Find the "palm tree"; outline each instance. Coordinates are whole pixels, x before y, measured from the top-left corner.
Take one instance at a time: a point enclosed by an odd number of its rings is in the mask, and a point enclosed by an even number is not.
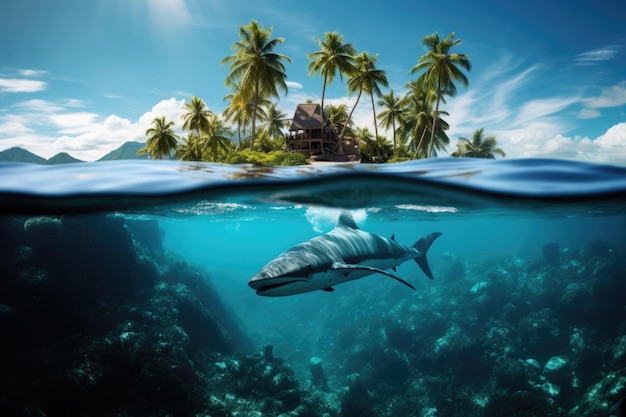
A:
[[[286,128],[287,122],[287,118],[286,114],[280,111],[277,107],[277,103],[270,103],[267,108],[265,114],[265,119],[266,121],[263,127],[263,132],[267,133],[270,138],[274,139],[283,136],[283,132],[282,130]]]
[[[455,35],[453,31],[441,42],[437,31],[434,34],[424,37],[422,42],[429,50],[423,55],[419,57],[418,62],[410,71],[411,74],[421,71],[425,71],[418,78],[418,82],[422,83],[435,91],[436,99],[435,114],[439,114],[439,105],[445,95],[452,96],[456,95],[456,89],[455,82],[460,81],[463,86],[467,87],[469,83],[467,76],[463,73],[461,69],[465,69],[468,73],[471,69],[471,64],[467,55],[464,54],[450,53],[450,49],[462,42],[462,39],[455,39]],[[437,117],[432,118],[433,125],[431,129],[430,149],[428,155],[430,157],[434,146]]]
[[[188,131],[192,131],[199,134],[209,128],[209,119],[213,114],[206,106],[205,102],[201,99],[195,96],[192,98],[190,103],[185,103],[185,107],[186,113],[180,115],[184,122],[182,128],[182,129]]]
[[[394,96],[393,89],[387,94],[382,96],[382,98],[377,104],[384,107],[378,116],[382,127],[386,129],[392,126],[393,138],[393,149],[396,150],[396,123],[403,125],[404,123],[404,109],[402,103],[402,98]]]
[[[247,131],[246,126],[251,123],[252,117],[252,113],[254,109],[254,103],[250,102],[243,106],[236,106],[233,100],[239,88],[238,82],[231,86],[233,92],[226,95],[223,99],[223,101],[229,101],[229,104],[222,113],[226,121],[231,121],[236,123],[237,127],[238,147],[241,148],[241,143],[242,129],[244,136]],[[256,118],[261,120],[266,118],[264,107],[267,107],[272,102],[264,97],[259,97],[257,104]]]
[[[350,121],[352,114],[356,107],[363,92],[370,95],[374,119],[375,135],[377,137],[378,133],[374,100],[374,95],[379,97],[383,94],[380,89],[380,85],[388,88],[388,82],[384,70],[376,69],[375,65],[378,57],[378,53],[372,57],[366,52],[364,52],[355,57],[355,69],[348,81],[348,91],[353,92],[358,90],[359,94],[356,102],[349,116]]]
[[[428,89],[425,85],[416,81],[412,81],[406,84],[409,89],[408,93],[403,97],[401,105],[403,109],[404,117],[404,122],[400,127],[401,135],[408,138],[407,144],[410,148],[415,150],[414,158],[417,159],[420,155],[427,155],[428,149],[423,147],[424,139],[432,126],[432,117],[433,113],[432,104],[434,100],[433,90]]]
[[[284,42],[284,38],[269,39],[272,33],[272,27],[265,29],[253,20],[246,26],[239,26],[239,33],[242,38],[231,47],[236,53],[223,59],[220,64],[230,64],[229,71],[225,81],[226,86],[239,85],[238,89],[233,96],[231,106],[242,109],[252,102],[253,106],[251,125],[251,148],[254,149],[255,130],[257,110],[260,97],[279,97],[279,89],[287,93],[286,72],[283,60],[291,63],[291,59],[284,55],[273,52],[276,46]]]
[[[181,160],[188,161],[202,161],[202,150],[199,138],[195,133],[190,133],[186,138],[182,138],[182,142],[178,146],[175,153],[174,157]]]
[[[223,101],[228,101],[229,105],[225,109],[222,114],[226,121],[231,121],[236,123],[237,127],[238,148],[241,148],[241,138],[242,126],[245,134],[245,126],[249,123],[251,118],[248,112],[248,106],[241,107],[235,106],[233,99],[239,88],[239,82],[234,82],[231,86],[233,92],[226,95],[223,99]]]
[[[204,131],[202,135],[199,139],[201,148],[203,149],[203,159],[208,159],[212,161],[218,161],[218,154],[220,149],[226,151],[232,147],[232,143],[231,138],[233,134],[232,130],[218,116],[214,115],[210,119],[210,121],[208,130]]]
[[[147,129],[145,134],[148,138],[145,147],[142,148],[136,153],[141,154],[149,153],[153,159],[163,159],[164,156],[170,157],[171,151],[176,149],[179,136],[171,129],[175,122],[167,122],[166,117],[164,116],[153,119],[152,124],[155,126]]]
[[[453,157],[482,158],[489,159],[495,159],[495,153],[505,158],[506,154],[501,148],[496,147],[497,142],[495,137],[493,136],[484,137],[484,128],[482,128],[474,131],[471,140],[463,137],[459,137],[459,141],[457,144],[457,150],[450,155]]]
[[[343,36],[336,32],[326,32],[324,40],[317,38],[317,40],[320,50],[309,54],[307,58],[311,61],[308,66],[309,75],[313,75],[319,72],[324,80],[321,101],[321,107],[324,109],[325,88],[331,83],[338,72],[341,79],[343,74],[349,75],[354,69],[354,57],[356,50],[351,43],[343,43]],[[321,125],[326,126],[324,119]]]
[[[353,128],[355,124],[351,121],[348,121],[348,108],[347,104],[341,104],[336,106],[334,105],[330,105],[326,106],[325,111],[329,121],[334,127],[338,132],[343,130],[344,127],[346,127],[346,133],[350,136],[354,136]]]

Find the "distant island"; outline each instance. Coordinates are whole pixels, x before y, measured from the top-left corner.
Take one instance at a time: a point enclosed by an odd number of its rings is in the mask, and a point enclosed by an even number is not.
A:
[[[19,147],[14,147],[0,152],[0,162],[15,162],[39,164],[50,165],[86,162],[73,157],[65,152],[59,153],[48,159],[46,159]],[[132,141],[126,142],[118,148],[110,152],[95,162],[104,161],[122,160],[133,159],[149,159],[148,155],[138,155],[137,151],[146,145],[144,143]]]

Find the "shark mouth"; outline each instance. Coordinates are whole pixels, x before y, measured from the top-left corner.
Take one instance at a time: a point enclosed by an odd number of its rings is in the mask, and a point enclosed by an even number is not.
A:
[[[291,279],[293,280],[284,281],[279,283],[267,285],[259,286],[261,287],[256,288],[256,293],[260,295],[261,294],[283,287],[287,286],[294,283],[299,282],[306,281],[306,279]]]

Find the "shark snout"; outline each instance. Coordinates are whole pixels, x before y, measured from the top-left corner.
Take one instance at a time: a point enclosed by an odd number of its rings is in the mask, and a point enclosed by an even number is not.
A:
[[[250,287],[256,290],[266,287],[272,287],[297,281],[305,280],[305,278],[301,278],[284,276],[272,276],[266,273],[259,273],[252,277],[248,284]]]
[[[274,296],[289,295],[300,291],[294,291],[294,289],[306,284],[307,278],[303,277],[285,276],[274,276],[264,271],[260,271],[247,283],[251,288],[255,290],[258,295],[267,296]]]

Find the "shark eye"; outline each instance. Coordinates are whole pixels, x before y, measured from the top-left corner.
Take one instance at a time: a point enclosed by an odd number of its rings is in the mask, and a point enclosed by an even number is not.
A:
[[[312,268],[311,264],[309,263],[306,264],[306,269],[309,270],[313,269]]]

